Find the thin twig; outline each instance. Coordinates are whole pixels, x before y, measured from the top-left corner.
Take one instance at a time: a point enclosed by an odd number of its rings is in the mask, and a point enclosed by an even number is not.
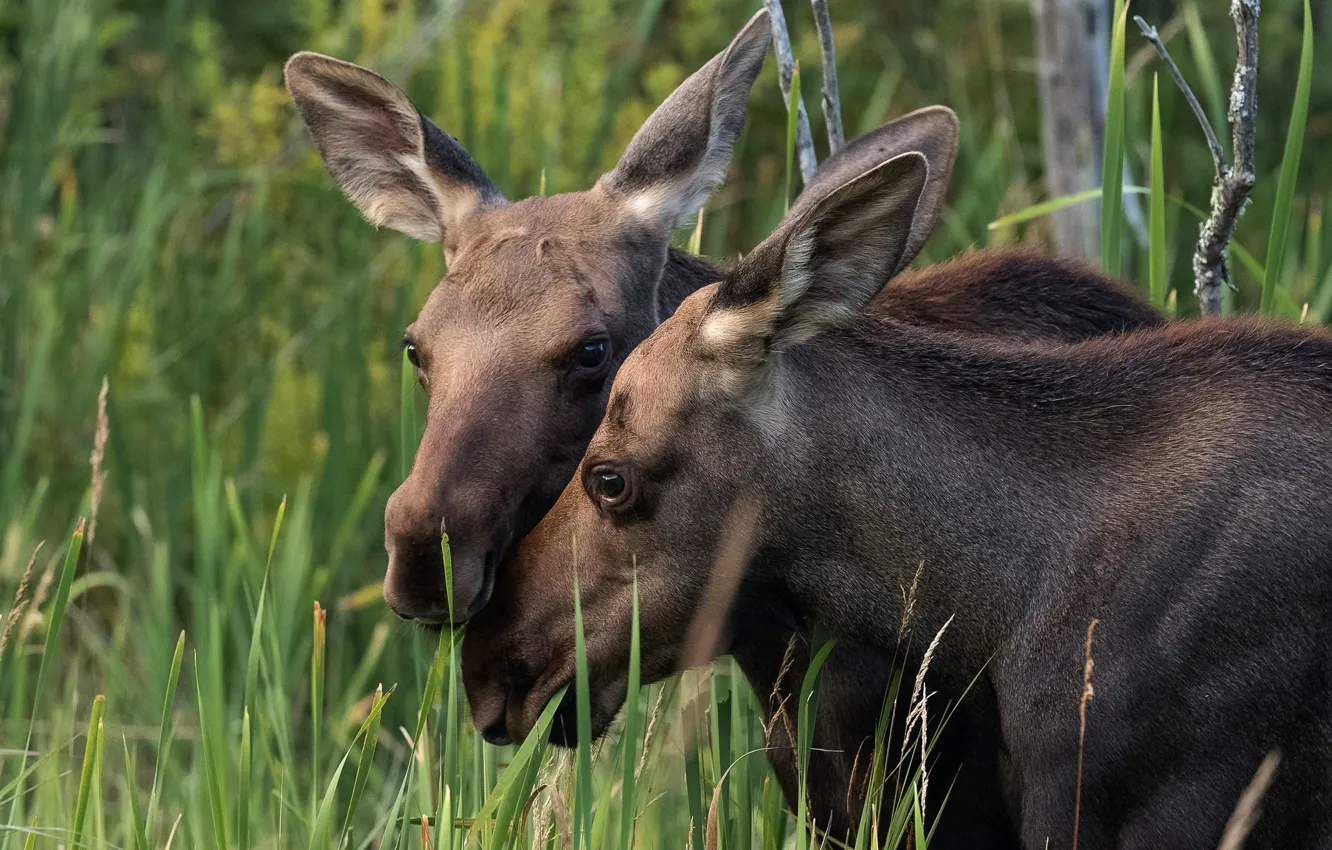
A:
[[[1217,179],[1221,179],[1226,166],[1223,149],[1202,107],[1174,61],[1170,55],[1156,27],[1150,25],[1140,16],[1133,17],[1145,37],[1152,43],[1201,124],[1214,161]]]
[[[812,9],[820,41],[823,82],[822,105],[830,146],[830,154],[838,151],[845,145],[836,66],[836,58],[834,38],[827,0],[811,0]]]
[[[790,39],[779,0],[763,0],[770,16],[774,50],[778,64],[780,85],[784,100],[789,105],[791,101],[791,84],[795,65]],[[796,101],[798,111],[795,147],[803,183],[807,185],[813,177],[817,164],[808,117],[802,97],[798,96]]]
[[[1208,133],[1208,143],[1217,162],[1217,176],[1213,188],[1208,219],[1203,224],[1193,259],[1195,289],[1203,315],[1215,315],[1221,313],[1223,285],[1232,288],[1226,250],[1256,178],[1254,160],[1257,108],[1256,84],[1258,55],[1258,20],[1261,0],[1231,0],[1230,12],[1236,26],[1237,58],[1229,101],[1228,120],[1232,128],[1233,165],[1228,165],[1219,157],[1220,146],[1194,97],[1166,52],[1157,35],[1154,40],[1178,83]],[[1150,40],[1157,32],[1140,21],[1139,25]]]

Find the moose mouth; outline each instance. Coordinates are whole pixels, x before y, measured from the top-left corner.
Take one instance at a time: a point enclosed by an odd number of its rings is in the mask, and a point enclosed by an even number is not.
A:
[[[482,561],[481,580],[480,585],[465,608],[460,611],[453,611],[451,618],[448,610],[442,610],[439,615],[406,614],[394,610],[399,617],[410,621],[417,626],[430,633],[437,634],[448,628],[457,628],[467,623],[489,603],[494,589],[498,557],[493,549],[485,555]]]
[[[482,738],[489,743],[502,746],[525,740],[538,723],[540,716],[556,696],[563,690],[550,722],[547,738],[550,743],[559,747],[574,748],[579,744],[577,684],[571,661],[560,665],[560,670],[540,678],[526,691],[516,689],[509,692],[500,713],[491,719],[475,718]],[[623,676],[617,676],[611,681],[600,681],[591,675],[589,685],[591,742],[595,742],[604,735],[624,704],[626,682]]]

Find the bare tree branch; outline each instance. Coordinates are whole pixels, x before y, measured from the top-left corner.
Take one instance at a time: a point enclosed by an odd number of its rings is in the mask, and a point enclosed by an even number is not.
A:
[[[1221,178],[1225,167],[1224,152],[1214,131],[1198,100],[1170,55],[1156,28],[1150,25],[1140,16],[1134,16],[1134,20],[1146,38],[1152,42],[1199,121],[1206,137],[1214,162],[1217,178]]]
[[[794,71],[794,59],[789,35],[779,0],[763,0],[770,16],[774,50],[778,63],[780,84],[784,100],[789,105],[791,101],[791,84]],[[807,185],[813,177],[817,164],[808,117],[802,98],[797,96],[798,115],[795,148],[803,183]]]
[[[1218,141],[1198,103],[1169,56],[1154,29],[1137,19],[1146,37],[1156,45],[1205,129],[1218,171],[1212,192],[1209,217],[1202,226],[1193,261],[1195,288],[1203,315],[1215,315],[1221,313],[1223,285],[1232,288],[1226,250],[1235,230],[1237,220],[1256,180],[1254,161],[1257,107],[1256,86],[1258,54],[1258,20],[1261,0],[1231,0],[1230,12],[1236,28],[1237,58],[1231,90],[1228,117],[1232,129],[1233,165],[1225,164]]]
[[[836,66],[835,45],[831,21],[826,0],[811,0],[814,17],[820,40],[823,81],[822,105],[830,146],[830,153],[836,153],[845,145]]]

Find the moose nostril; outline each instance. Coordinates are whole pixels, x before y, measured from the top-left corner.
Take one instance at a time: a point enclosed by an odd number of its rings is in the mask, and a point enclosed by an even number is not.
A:
[[[481,737],[487,742],[493,745],[500,746],[504,746],[511,743],[511,739],[509,738],[503,717],[490,724],[481,732]]]

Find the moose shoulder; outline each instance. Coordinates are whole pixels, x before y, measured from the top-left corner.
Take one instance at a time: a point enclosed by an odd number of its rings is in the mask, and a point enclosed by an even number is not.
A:
[[[588,637],[594,728],[602,729],[623,700],[632,564],[638,565],[645,675],[666,675],[679,663],[684,638],[708,591],[715,556],[734,533],[753,555],[730,606],[729,629],[737,643],[784,616],[890,652],[896,648],[907,589],[921,570],[911,618],[920,633],[943,635],[929,675],[941,696],[956,695],[980,672],[972,703],[983,756],[1002,764],[1002,791],[1024,847],[1069,846],[1078,784],[1078,711],[1085,632],[1096,618],[1096,697],[1089,710],[1081,784],[1080,835],[1088,846],[1213,848],[1250,777],[1269,751],[1282,758],[1251,841],[1254,846],[1323,846],[1332,840],[1330,606],[1332,591],[1332,340],[1325,333],[1239,321],[1183,324],[1064,345],[1007,341],[865,318],[860,311],[903,266],[929,173],[926,155],[906,152],[886,159],[818,198],[796,205],[781,226],[721,283],[694,294],[629,357],[617,375],[603,421],[559,501],[501,569],[493,604],[471,628],[463,667],[475,708],[502,705],[511,735],[526,732],[546,698],[573,675],[572,625],[565,599],[574,536]],[[731,523],[738,505],[760,504],[753,526]],[[539,660],[518,635],[546,647]]]

